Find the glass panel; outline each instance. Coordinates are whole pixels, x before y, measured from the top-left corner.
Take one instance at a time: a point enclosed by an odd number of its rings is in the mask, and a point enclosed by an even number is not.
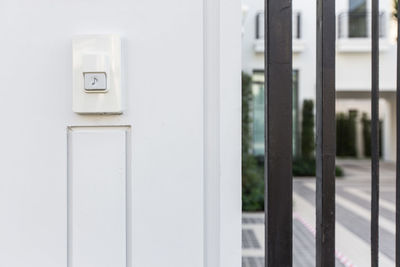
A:
[[[264,155],[264,98],[265,92],[263,83],[254,83],[253,86],[253,153],[256,155]]]
[[[367,5],[366,0],[349,0],[349,37],[352,38],[360,38],[367,37],[367,14],[366,9]]]
[[[352,12],[366,12],[366,0],[349,0],[349,11]]]
[[[252,119],[253,147],[253,151],[254,155],[264,155],[264,120],[265,122],[264,113],[264,97],[265,93],[264,82],[264,75],[261,71],[253,74],[253,84],[252,88],[253,92]],[[298,71],[294,69],[293,74],[293,107],[292,111],[293,117],[293,152],[295,155],[298,151],[298,140],[299,136],[298,131],[298,126],[299,122],[298,117]]]

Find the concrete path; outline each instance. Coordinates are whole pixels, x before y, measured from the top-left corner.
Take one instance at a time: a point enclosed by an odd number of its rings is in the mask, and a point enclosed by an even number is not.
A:
[[[338,178],[336,184],[336,266],[351,266],[366,267],[370,266],[370,186],[370,165],[369,161],[342,160],[337,162],[344,168],[346,176],[342,178]],[[294,178],[294,189],[293,198],[294,202],[293,239],[293,266],[305,266],[310,267],[315,265],[315,182],[315,178]],[[381,163],[380,233],[380,266],[394,266],[395,232],[395,165],[388,163]],[[264,267],[264,217],[262,213],[245,213],[243,217],[243,254],[242,267]]]

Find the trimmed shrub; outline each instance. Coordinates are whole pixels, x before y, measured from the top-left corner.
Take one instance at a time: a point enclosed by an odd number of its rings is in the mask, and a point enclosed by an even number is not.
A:
[[[247,154],[242,159],[242,211],[260,211],[264,210],[264,183],[263,168],[259,168],[256,163],[254,156]]]
[[[363,140],[364,156],[366,157],[370,157],[371,155],[371,130],[370,126],[371,122],[368,118],[366,113],[363,113],[362,118],[362,130]]]
[[[367,157],[371,157],[371,121],[368,117],[366,113],[363,113],[362,118],[362,132],[363,138],[364,156]],[[380,121],[379,126],[379,144],[380,148],[379,153],[380,157],[382,157],[382,133],[383,123],[384,122]]]
[[[251,154],[252,137],[251,132],[251,125],[252,121],[251,116],[251,105],[253,100],[253,96],[251,88],[251,77],[243,72],[242,74],[242,207],[243,211],[260,211],[264,209],[264,178],[262,169],[257,165],[257,161],[254,155]]]
[[[301,177],[310,176],[315,176],[316,172],[316,165],[315,158],[306,158],[308,159],[303,158],[299,157],[301,158],[294,158],[293,161],[293,176]]]
[[[293,161],[293,176],[300,177],[312,177],[316,175],[316,162],[315,158],[306,159],[302,158],[295,158]],[[336,165],[335,169],[335,173],[336,177],[342,177],[344,176],[344,172],[342,168]]]
[[[301,145],[301,152],[302,158],[306,159],[310,159],[313,158],[314,154],[315,143],[314,132],[314,105],[313,100],[304,100],[303,104],[302,117],[302,122]]]
[[[242,73],[242,155],[250,153],[252,141],[251,128],[252,119],[251,118],[251,105],[253,100],[253,96],[251,87],[252,81],[250,75]]]
[[[356,144],[356,125],[357,111],[349,111],[348,115],[341,113],[337,114],[336,119],[336,124],[337,152],[337,156],[344,157],[357,157]]]
[[[315,125],[314,122],[314,105],[313,100],[304,100],[303,104],[302,119],[301,145],[302,151],[301,157],[295,157],[293,160],[293,176],[302,177],[309,176],[311,177],[316,175],[315,145],[314,130]],[[336,167],[336,176],[340,177],[344,175],[343,171],[340,167]]]

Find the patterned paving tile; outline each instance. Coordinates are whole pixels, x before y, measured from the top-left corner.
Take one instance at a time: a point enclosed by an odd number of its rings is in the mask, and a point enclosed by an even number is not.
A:
[[[262,218],[247,217],[243,217],[242,219],[242,223],[245,224],[264,224],[264,219]]]
[[[262,257],[243,257],[242,260],[242,267],[265,267],[264,264],[264,258]]]
[[[249,229],[243,229],[242,232],[242,248],[245,249],[251,249],[249,248],[256,249],[260,249],[261,247],[259,242],[253,230]]]
[[[337,204],[336,207],[336,220],[348,229],[367,243],[371,242],[370,241],[370,222],[362,218],[347,207]],[[386,230],[381,228],[380,231],[380,251],[390,259],[394,260],[395,256],[395,244],[395,239],[394,235],[390,233]],[[314,192],[302,184],[300,183],[294,183],[294,191],[306,199],[310,204],[314,205],[315,201],[315,196]],[[349,197],[348,199],[354,203],[356,203],[354,197],[350,197],[339,190],[337,190],[339,196]],[[359,204],[364,206],[369,209],[370,207],[368,202],[363,204]],[[356,201],[361,202],[361,199]]]
[[[336,219],[343,229],[352,233],[357,239],[356,243],[369,244],[370,240],[370,222],[360,210],[370,211],[370,202],[367,198],[348,189],[354,188],[366,195],[370,195],[370,164],[369,160],[362,161],[338,160],[338,164],[345,168],[346,177],[342,179],[337,179],[336,187],[337,197],[342,199],[342,201],[337,201],[336,210]],[[295,217],[293,223],[293,267],[311,267],[315,266],[315,239],[313,234],[309,227],[304,225],[301,217]],[[263,230],[264,219],[262,214],[245,214],[242,220],[244,229],[254,229],[253,233],[261,246],[258,249],[253,247],[247,249],[243,247],[242,267],[264,267],[263,248],[264,235]],[[395,224],[395,215],[390,204],[395,202],[395,164],[382,162],[381,165],[381,199],[388,202],[380,210],[380,217],[390,223]],[[394,235],[390,229],[386,227],[380,227],[380,251],[382,258],[386,258],[385,263],[379,266],[394,266],[394,253],[395,243]],[[311,181],[303,179],[294,179],[294,192],[310,204],[315,207],[315,192],[305,185]],[[351,261],[360,261],[360,257],[369,257],[368,253],[358,255],[352,251],[351,256],[355,259],[347,259]],[[344,262],[346,261],[346,255],[342,255],[338,252],[337,256]],[[336,266],[344,266],[337,258],[336,260]],[[353,240],[347,240],[351,243]]]
[[[315,266],[315,239],[312,233],[298,220],[294,219],[293,224],[293,266],[298,267],[311,267]],[[243,241],[242,244],[243,249],[261,249],[260,242],[257,240],[262,238],[256,236],[254,231],[250,229],[243,229],[242,232],[243,236],[242,237]],[[264,267],[264,257],[254,257],[244,256],[242,259],[242,267]],[[337,260],[336,261],[336,266],[345,266]],[[261,218],[258,218],[258,222],[265,221]]]

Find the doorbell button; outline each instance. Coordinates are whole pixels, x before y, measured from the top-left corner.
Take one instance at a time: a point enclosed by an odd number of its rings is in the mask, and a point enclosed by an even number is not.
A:
[[[87,91],[106,91],[107,89],[107,82],[106,73],[84,73],[84,89]]]

